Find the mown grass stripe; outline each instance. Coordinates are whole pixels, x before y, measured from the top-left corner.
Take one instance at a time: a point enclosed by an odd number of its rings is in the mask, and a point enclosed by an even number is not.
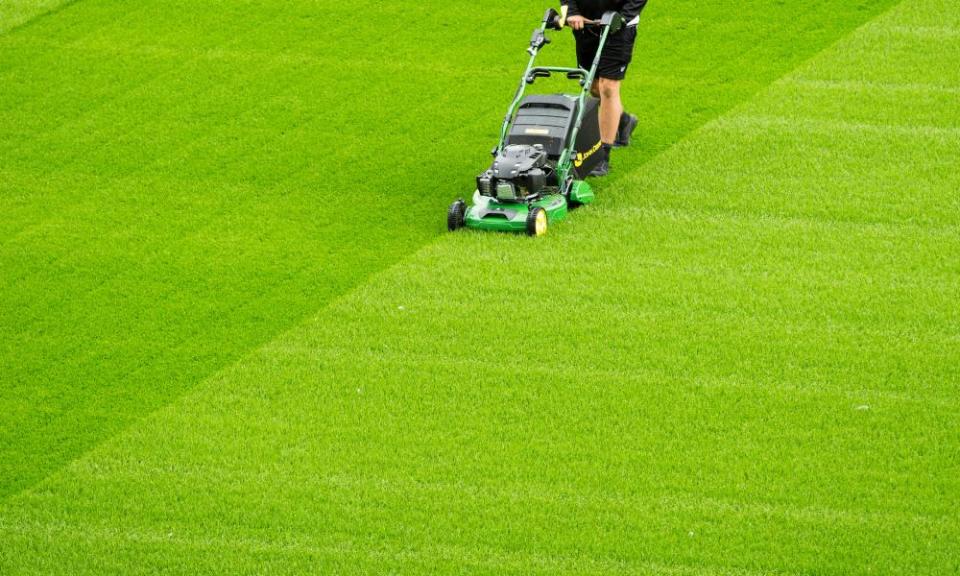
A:
[[[621,385],[639,385],[652,382],[669,382],[671,386],[689,386],[694,389],[739,389],[747,393],[775,396],[793,395],[825,401],[846,400],[854,408],[876,400],[898,404],[915,404],[952,414],[960,407],[954,394],[938,394],[870,388],[848,388],[839,381],[819,380],[787,381],[771,378],[746,379],[730,377],[706,376],[693,378],[688,382],[678,382],[676,375],[655,367],[645,369],[633,366],[619,369],[584,368],[569,362],[558,362],[551,366],[534,366],[524,370],[533,377],[548,379],[556,371],[575,373],[583,380],[616,382]],[[500,372],[504,377],[509,376],[509,369],[493,366],[481,360],[465,358],[454,354],[417,354],[406,351],[379,350],[375,352],[357,352],[351,355],[356,362],[389,366],[394,365],[410,369],[418,367],[437,369],[451,365],[457,365],[468,371],[487,371]],[[302,362],[316,365],[318,370],[335,364],[345,356],[343,349],[321,350],[311,347],[285,345],[270,349],[277,354],[281,354],[290,361]],[[956,333],[944,333],[933,337],[934,341],[946,346],[956,346],[960,336]],[[896,339],[904,334],[892,329],[869,333],[872,337]],[[641,313],[636,317],[654,316]]]
[[[885,138],[894,135],[901,137],[912,137],[925,140],[936,139],[948,144],[960,144],[960,127],[927,126],[912,124],[876,124],[835,120],[831,121],[790,117],[750,115],[745,114],[729,119],[725,119],[717,125],[725,129],[735,129],[747,131],[778,130],[786,132],[805,131],[824,133],[855,133],[861,136],[874,134]]]
[[[887,34],[913,36],[924,38],[939,39],[960,37],[960,28],[941,26],[896,26],[894,27],[885,27],[882,31],[883,34]]]
[[[504,502],[510,505],[538,505],[612,511],[627,509],[646,510],[650,508],[667,511],[710,511],[743,518],[777,518],[787,521],[844,523],[848,529],[862,529],[872,524],[914,526],[930,531],[957,532],[956,520],[950,509],[933,513],[918,513],[908,510],[867,510],[849,507],[805,505],[801,503],[756,499],[748,501],[734,498],[709,498],[692,491],[662,492],[653,503],[644,495],[628,492],[584,493],[550,484],[525,483],[504,485],[433,481],[399,478],[375,478],[342,474],[320,475],[303,471],[291,471],[275,489],[309,491],[377,494],[381,498],[402,498],[406,495],[420,499],[458,499],[488,508],[495,502]],[[276,481],[272,471],[232,469],[212,465],[136,466],[122,462],[99,462],[95,469],[78,468],[78,477],[91,484],[148,484],[157,483],[168,484],[201,483],[210,490],[226,492],[239,485]],[[64,523],[59,521],[5,525],[0,518],[0,528],[22,533],[36,533],[55,529]],[[33,496],[39,502],[43,496]]]
[[[344,568],[348,570],[360,560],[386,562],[411,569],[429,570],[438,568],[460,570],[466,567],[522,574],[592,574],[609,573],[647,575],[705,576],[800,576],[800,572],[752,570],[732,566],[693,564],[668,564],[636,561],[618,558],[602,558],[560,554],[540,554],[437,544],[426,549],[403,547],[387,544],[373,545],[359,545],[348,535],[343,535],[340,540],[327,543],[316,543],[293,540],[277,543],[254,538],[239,540],[213,536],[186,538],[171,532],[117,532],[107,528],[97,529],[61,525],[52,527],[27,529],[14,527],[11,532],[41,538],[62,538],[68,541],[111,544],[126,543],[186,551],[220,554],[228,550],[235,554],[240,553],[298,558],[307,557],[313,560],[339,558],[345,562]]]
[[[905,83],[884,83],[861,81],[848,81],[828,80],[806,79],[802,77],[789,76],[778,81],[776,85],[795,85],[809,89],[822,90],[834,90],[855,92],[862,91],[897,92],[903,92],[953,94],[960,94],[960,86],[945,86],[933,84]]]

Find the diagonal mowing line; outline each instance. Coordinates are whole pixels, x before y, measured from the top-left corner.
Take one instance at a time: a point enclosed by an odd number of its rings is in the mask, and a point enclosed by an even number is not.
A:
[[[226,359],[226,364],[220,367],[214,366],[193,383],[185,386],[181,394],[175,395],[140,416],[144,417],[174,402],[192,388],[215,376],[221,370],[229,367],[242,360],[246,355],[243,350],[238,350],[236,354],[230,354],[231,358]],[[290,278],[318,269],[316,263],[312,266],[303,266],[292,269],[284,276],[266,288],[263,294],[269,295],[282,290]],[[482,121],[478,118],[467,122],[455,129],[450,131],[438,141],[438,145],[458,139],[465,131],[475,130]],[[187,334],[174,347],[175,351],[202,338],[205,322],[200,322],[196,329]],[[163,356],[158,352],[141,362],[141,367],[125,375],[122,379],[127,380],[153,367],[156,359]],[[135,424],[138,418],[132,414],[128,423],[120,425],[117,430],[92,444],[89,449],[93,449],[97,445],[120,433],[130,425]],[[331,295],[335,300],[338,294],[345,294],[354,283],[363,284],[368,278],[369,274],[362,274]],[[252,350],[257,350],[285,332],[282,328],[278,333],[268,334],[252,345]],[[282,187],[283,183],[291,180],[309,168],[309,164],[305,163],[274,186]],[[45,476],[41,476],[27,483],[20,489],[7,494],[0,494],[0,501],[12,496],[21,490],[29,488],[33,483],[42,481]],[[293,320],[287,328],[292,328],[301,323],[304,318],[308,318],[315,314],[315,311],[304,311],[303,317]],[[323,117],[317,117],[298,127],[296,131],[307,130],[317,122],[321,121]],[[91,294],[100,290],[117,277],[111,276],[93,288]],[[196,224],[200,229],[210,226],[210,218]],[[71,460],[63,462],[62,466],[68,465]],[[78,454],[77,458],[81,457],[86,451]],[[362,147],[359,143],[352,147]],[[68,350],[70,354],[76,350]],[[416,206],[416,201],[410,206]],[[169,290],[176,290],[174,286]],[[56,472],[56,468],[49,473]],[[374,268],[371,272],[378,271]],[[320,270],[324,264],[320,264]]]
[[[115,435],[122,434],[124,430],[135,424],[141,419],[175,402],[181,397],[187,395],[191,389],[199,386],[241,361],[251,353],[255,353],[289,331],[302,324],[303,320],[313,317],[318,311],[326,308],[326,304],[318,310],[305,311],[300,319],[293,320],[288,327],[273,334],[267,334],[246,353],[239,349],[236,354],[230,354],[225,365],[218,367],[214,366],[209,370],[205,370],[206,375],[191,384],[186,385],[180,394],[172,396],[149,411],[139,415],[131,415],[127,425],[121,425],[113,434],[109,434],[94,443],[85,451],[78,454],[75,458],[62,463],[60,467],[67,467],[73,460],[78,459]],[[325,264],[321,263],[312,267],[308,265],[290,269],[287,274],[267,287],[258,295],[267,296],[283,290],[290,279],[313,270],[322,270]],[[332,294],[328,304],[334,303],[351,292],[353,286],[361,286],[370,281],[378,271],[376,267],[367,274],[363,274]],[[141,360],[139,367],[123,376],[122,381],[134,379],[136,375],[154,368],[156,360],[163,357],[163,352],[155,351],[152,355]],[[179,350],[203,338],[206,322],[200,322],[171,349]],[[39,476],[16,491],[6,494],[0,494],[0,503],[37,483],[41,482],[46,476]],[[440,143],[456,139],[461,133],[475,127],[475,125],[468,122],[456,130],[451,131]],[[277,184],[278,188],[310,167],[305,165]],[[114,276],[106,279],[93,288],[91,294],[101,290],[117,278]],[[210,218],[198,224],[199,228],[210,227]],[[246,306],[241,306],[238,310],[247,308],[256,301],[249,299]],[[212,320],[214,312],[210,312],[204,320]],[[170,287],[167,291],[174,291],[177,287]],[[47,475],[55,473],[57,469],[53,469]],[[76,349],[67,351],[72,354]]]
[[[276,334],[273,339],[251,348],[237,360],[220,368],[205,379],[187,387],[185,392],[161,404],[152,411],[132,420],[125,426],[120,427],[115,433],[94,443],[85,451],[77,455],[43,477],[35,479],[32,483],[0,498],[0,512],[24,495],[32,493],[37,487],[65,474],[72,464],[84,458],[112,439],[124,435],[145,420],[158,413],[172,408],[175,403],[182,401],[200,388],[213,382],[225,373],[269,347],[301,327],[308,321],[352,298],[372,284],[402,268],[438,244],[450,241],[447,235],[438,235],[414,248],[411,252],[379,270],[374,270],[338,296],[330,299],[319,308],[304,314],[301,320],[292,324],[289,328]],[[779,77],[768,80],[764,85],[758,85],[754,91],[737,101],[692,125],[668,146],[646,159],[633,169],[608,178],[605,188],[609,188],[607,197],[614,201],[628,201],[629,197],[614,185],[632,175],[644,170],[657,159],[692,138],[710,124],[755,97],[765,89],[791,75],[806,64],[873,22],[883,17],[905,1],[901,0],[881,10],[866,21],[836,38],[830,43],[782,73]]]
[[[29,17],[25,20],[5,29],[0,23],[0,36],[14,32],[23,29],[40,20],[46,17],[54,15],[62,11],[79,2],[81,0],[64,0],[59,4],[48,9],[40,11]]]

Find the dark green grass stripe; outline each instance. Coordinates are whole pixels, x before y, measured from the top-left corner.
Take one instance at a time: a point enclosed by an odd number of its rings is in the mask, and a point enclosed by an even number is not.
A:
[[[72,115],[49,119],[38,113],[37,118],[49,123],[43,127],[29,127],[29,138],[6,139],[12,146],[1,152],[14,157],[18,150],[27,149],[26,158],[39,157],[46,161],[62,161],[60,156],[52,157],[46,150],[55,139],[46,137],[55,131],[61,134],[81,133],[88,128],[90,118],[123,101],[133,101],[170,81],[177,74],[203,58],[204,53],[196,53],[182,58],[172,54],[166,57],[146,59],[152,64],[156,61],[156,67],[142,68],[145,60],[137,57],[134,67],[137,73],[119,75],[120,84],[112,80],[105,85],[109,88],[96,98],[87,99],[88,104],[71,110]],[[223,46],[242,45],[245,37],[258,32],[258,22],[245,22],[243,26],[233,30],[219,31],[220,42],[212,45],[209,49],[215,50]],[[200,92],[179,92],[181,98],[203,102],[203,96],[223,87],[212,82],[200,85]],[[258,71],[256,67],[249,67],[229,79],[237,88],[241,87],[244,78],[255,79]],[[65,78],[58,79],[61,89],[74,90],[74,84],[84,85],[86,80],[79,75],[71,79]],[[88,68],[96,69],[98,60],[89,61],[90,53],[80,50],[79,58],[84,58]],[[35,93],[44,109],[50,105],[46,102],[52,99],[48,93]],[[90,151],[79,148],[72,150],[78,159]],[[63,171],[74,167],[70,163],[55,166]],[[17,99],[17,108],[31,102]],[[58,56],[50,56],[51,62]],[[24,110],[18,110],[17,114],[23,114]],[[254,101],[253,105],[263,104]]]
[[[68,8],[81,0],[59,0],[47,7],[38,7],[24,15],[21,15],[16,21],[12,19],[6,22],[0,19],[0,35],[11,33],[27,27],[39,19],[52,16]],[[0,10],[6,10],[5,7]]]
[[[73,440],[69,434],[77,434],[75,427],[64,422],[72,420],[70,413],[76,409],[77,405],[83,406],[84,402],[84,397],[74,398],[68,397],[61,399],[67,418],[52,421],[50,426],[44,426],[34,423],[37,429],[33,430],[40,438],[46,436],[52,436],[60,438],[62,443],[58,444],[58,448],[70,447]],[[282,281],[270,298],[259,297],[259,302],[256,294],[252,293],[246,295],[246,303],[251,307],[263,306],[265,302],[281,302],[285,299],[285,292],[291,284],[296,285],[305,283],[323,269],[314,268],[315,264],[307,264],[299,270],[291,271],[292,278],[300,277],[297,282]],[[199,332],[195,332],[181,345],[175,345],[160,352],[161,366],[166,366],[167,362],[164,358],[189,356],[192,350],[202,349],[205,340],[209,339],[211,326],[208,322],[216,317],[211,317],[197,324]],[[164,374],[151,365],[153,360],[149,357],[139,359],[146,366],[130,374],[116,374],[117,383],[121,388],[125,382],[137,383],[141,382],[146,384],[164,379]],[[98,405],[109,406],[112,394],[107,391],[105,397],[103,391],[97,401]],[[83,302],[70,302],[71,307],[80,315],[88,308]],[[140,392],[141,401],[149,399],[157,392],[148,389]],[[176,288],[170,287],[167,293],[156,294],[156,298],[162,300]],[[97,292],[85,296],[93,303],[97,301]],[[41,376],[45,368],[40,364],[37,369],[37,377]],[[77,342],[77,350],[81,350],[86,347],[84,342]],[[30,429],[30,419],[23,423],[24,428]],[[58,322],[64,319],[63,313],[56,315]],[[233,314],[241,313],[243,308],[231,310]],[[66,426],[66,430],[57,430],[54,426]],[[66,349],[63,356],[68,357],[72,354]],[[125,420],[119,423],[120,428],[126,424]],[[339,290],[344,290],[350,285],[344,285]],[[450,137],[455,137],[458,132],[454,131]],[[106,286],[102,288],[109,292],[110,288]],[[120,397],[116,401],[122,402],[124,398]],[[104,425],[104,432],[110,432]],[[355,282],[363,278],[355,278]],[[297,177],[296,172],[291,178]]]
[[[79,6],[80,0],[67,0],[58,9],[39,15],[23,25],[5,33],[0,32],[0,51],[15,57],[5,57],[0,60],[0,73],[7,82],[11,75],[7,73],[18,68],[29,70],[49,54],[50,43],[45,38],[47,34],[54,33],[57,39],[57,45],[80,40],[97,32],[139,8],[140,3],[129,3],[121,8],[111,5],[109,10],[103,10],[95,0],[83,0],[83,4]],[[75,18],[71,7],[85,15],[94,14],[88,18]]]
[[[197,358],[197,354],[210,354],[204,350],[211,336],[219,336],[236,341],[237,335],[228,327],[218,328],[217,317],[225,312],[215,309],[210,315],[195,323],[193,331],[186,334],[180,343],[172,341],[162,349],[154,346],[154,356],[138,356],[137,363],[140,367],[127,374],[120,371],[108,376],[115,383],[110,387],[117,392],[106,391],[95,398],[88,398],[81,388],[76,396],[68,395],[59,398],[53,414],[59,416],[46,425],[31,416],[29,410],[22,420],[14,415],[8,415],[8,425],[27,432],[18,433],[21,442],[53,437],[58,439],[57,449],[65,454],[89,447],[80,431],[67,423],[75,421],[74,411],[88,405],[107,407],[113,401],[120,405],[128,404],[124,390],[128,387],[138,391],[139,404],[159,406],[169,400],[168,390],[152,388],[151,384],[176,375],[178,370],[168,364],[172,359],[189,357],[214,371],[222,362],[232,361],[217,354],[207,358]],[[291,292],[321,274],[326,263],[317,264],[309,261],[296,268],[291,268],[286,278],[281,278],[268,285],[262,285],[260,294],[253,292],[245,294],[242,307],[230,310],[229,314],[242,315],[248,309],[253,315],[266,304],[276,302],[278,306],[288,306],[297,300],[290,297]],[[118,272],[115,280],[105,279],[101,285],[85,295],[85,300],[66,302],[74,313],[68,315],[66,310],[55,316],[57,323],[75,315],[79,319],[89,307],[100,299],[100,291],[109,294],[115,289],[111,284],[122,286],[129,274]],[[362,281],[366,276],[350,276],[348,280],[329,285],[326,289],[330,298],[343,293],[353,285]],[[58,350],[64,363],[90,346],[86,342],[76,341],[72,348],[66,345]],[[101,433],[108,435],[120,430],[132,421],[124,417],[116,422],[103,422]],[[42,377],[51,358],[47,356],[36,368],[35,374],[21,376],[25,384]],[[171,285],[164,291],[153,296],[160,301],[174,295],[181,288]],[[49,302],[38,308],[36,314],[49,313]],[[283,317],[294,323],[299,317],[285,313]],[[254,348],[261,342],[247,339],[247,345]],[[6,391],[15,394],[20,387],[15,385]],[[375,262],[380,259],[372,255],[367,260]],[[345,235],[339,242],[350,242]],[[98,357],[92,357],[90,361],[99,362]],[[387,261],[375,266],[383,266],[391,262]],[[90,333],[91,338],[98,337],[97,333]],[[126,363],[116,367],[121,371]],[[449,137],[457,137],[454,131]]]
[[[121,161],[120,168],[107,164],[106,169],[100,169],[89,159],[89,152],[79,152],[58,168],[82,178],[95,178],[89,183],[50,199],[57,202],[60,210],[54,211],[47,205],[36,203],[34,218],[20,218],[23,227],[42,227],[45,222],[65,219],[72,209],[82,212],[89,209],[92,197],[101,205],[109,201],[109,197],[96,189],[108,181],[108,175],[112,172],[122,180],[112,184],[119,195],[125,185],[139,191],[147,188],[146,182],[156,181],[157,177],[140,178],[148,174],[167,171],[163,163],[170,165],[177,156],[182,157],[191,150],[202,153],[203,148],[214,146],[211,142],[228,135],[232,127],[225,126],[215,129],[199,127],[191,130],[182,130],[165,139],[162,144],[162,152],[152,151],[151,155],[131,162]],[[236,122],[269,112],[276,100],[247,99],[242,106],[232,110]],[[286,119],[287,125],[274,126],[279,131],[316,129],[323,118],[308,118],[306,125],[301,118]],[[221,173],[193,175],[182,174],[177,185],[207,181],[214,186],[221,186],[224,179]],[[123,99],[132,105],[138,100],[135,91],[148,90],[146,84],[127,89],[112,102],[104,102],[100,108],[119,105]],[[295,179],[309,161],[310,155],[306,153],[299,163],[286,168],[281,180],[270,185],[278,185]],[[200,90],[180,95],[183,99],[200,100],[214,91],[224,91],[224,85],[206,84]],[[262,71],[259,67],[231,77],[230,89],[238,89]],[[161,125],[140,124],[128,127],[119,135],[99,138],[121,138],[135,130],[161,130]],[[60,132],[82,131],[85,127],[83,119],[76,119],[56,128]],[[254,159],[259,152],[255,151],[231,161],[238,163]],[[27,157],[37,154],[44,146],[35,144]],[[31,174],[31,167],[20,167],[16,172],[26,175]],[[248,188],[256,184],[248,179],[237,184]],[[147,84],[164,82],[163,76],[149,79]],[[98,237],[80,239],[87,242],[98,242]],[[229,166],[220,169],[229,174]],[[233,211],[239,211],[234,207],[228,207]],[[164,175],[168,181],[171,175]]]

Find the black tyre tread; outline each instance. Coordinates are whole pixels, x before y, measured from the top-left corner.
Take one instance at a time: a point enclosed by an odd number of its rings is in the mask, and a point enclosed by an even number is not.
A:
[[[455,231],[463,227],[464,225],[466,206],[464,200],[457,200],[452,204],[448,210],[447,219],[447,225],[448,231]]]
[[[537,214],[544,211],[543,207],[538,206],[534,206],[529,210],[528,215],[526,219],[526,234],[529,236],[536,236],[536,224]]]

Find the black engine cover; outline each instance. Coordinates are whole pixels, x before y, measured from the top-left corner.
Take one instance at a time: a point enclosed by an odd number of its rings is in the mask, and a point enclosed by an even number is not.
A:
[[[528,145],[541,144],[551,159],[557,160],[569,140],[577,116],[578,98],[570,95],[557,94],[526,96],[519,106],[507,138],[507,145],[519,144]],[[592,170],[600,159],[600,136],[598,111],[599,100],[588,97],[585,101],[585,112],[575,148],[577,155],[574,160],[576,177],[582,180]]]
[[[492,168],[493,176],[500,180],[509,180],[527,173],[534,169],[541,169],[546,165],[547,157],[546,151],[541,146],[515,145],[507,145],[495,159]]]
[[[477,187],[481,194],[497,198],[502,201],[522,201],[542,193],[546,185],[547,171],[552,169],[548,166],[548,156],[542,145],[537,144],[532,146],[524,145],[508,145],[497,155],[490,169],[477,177]]]

